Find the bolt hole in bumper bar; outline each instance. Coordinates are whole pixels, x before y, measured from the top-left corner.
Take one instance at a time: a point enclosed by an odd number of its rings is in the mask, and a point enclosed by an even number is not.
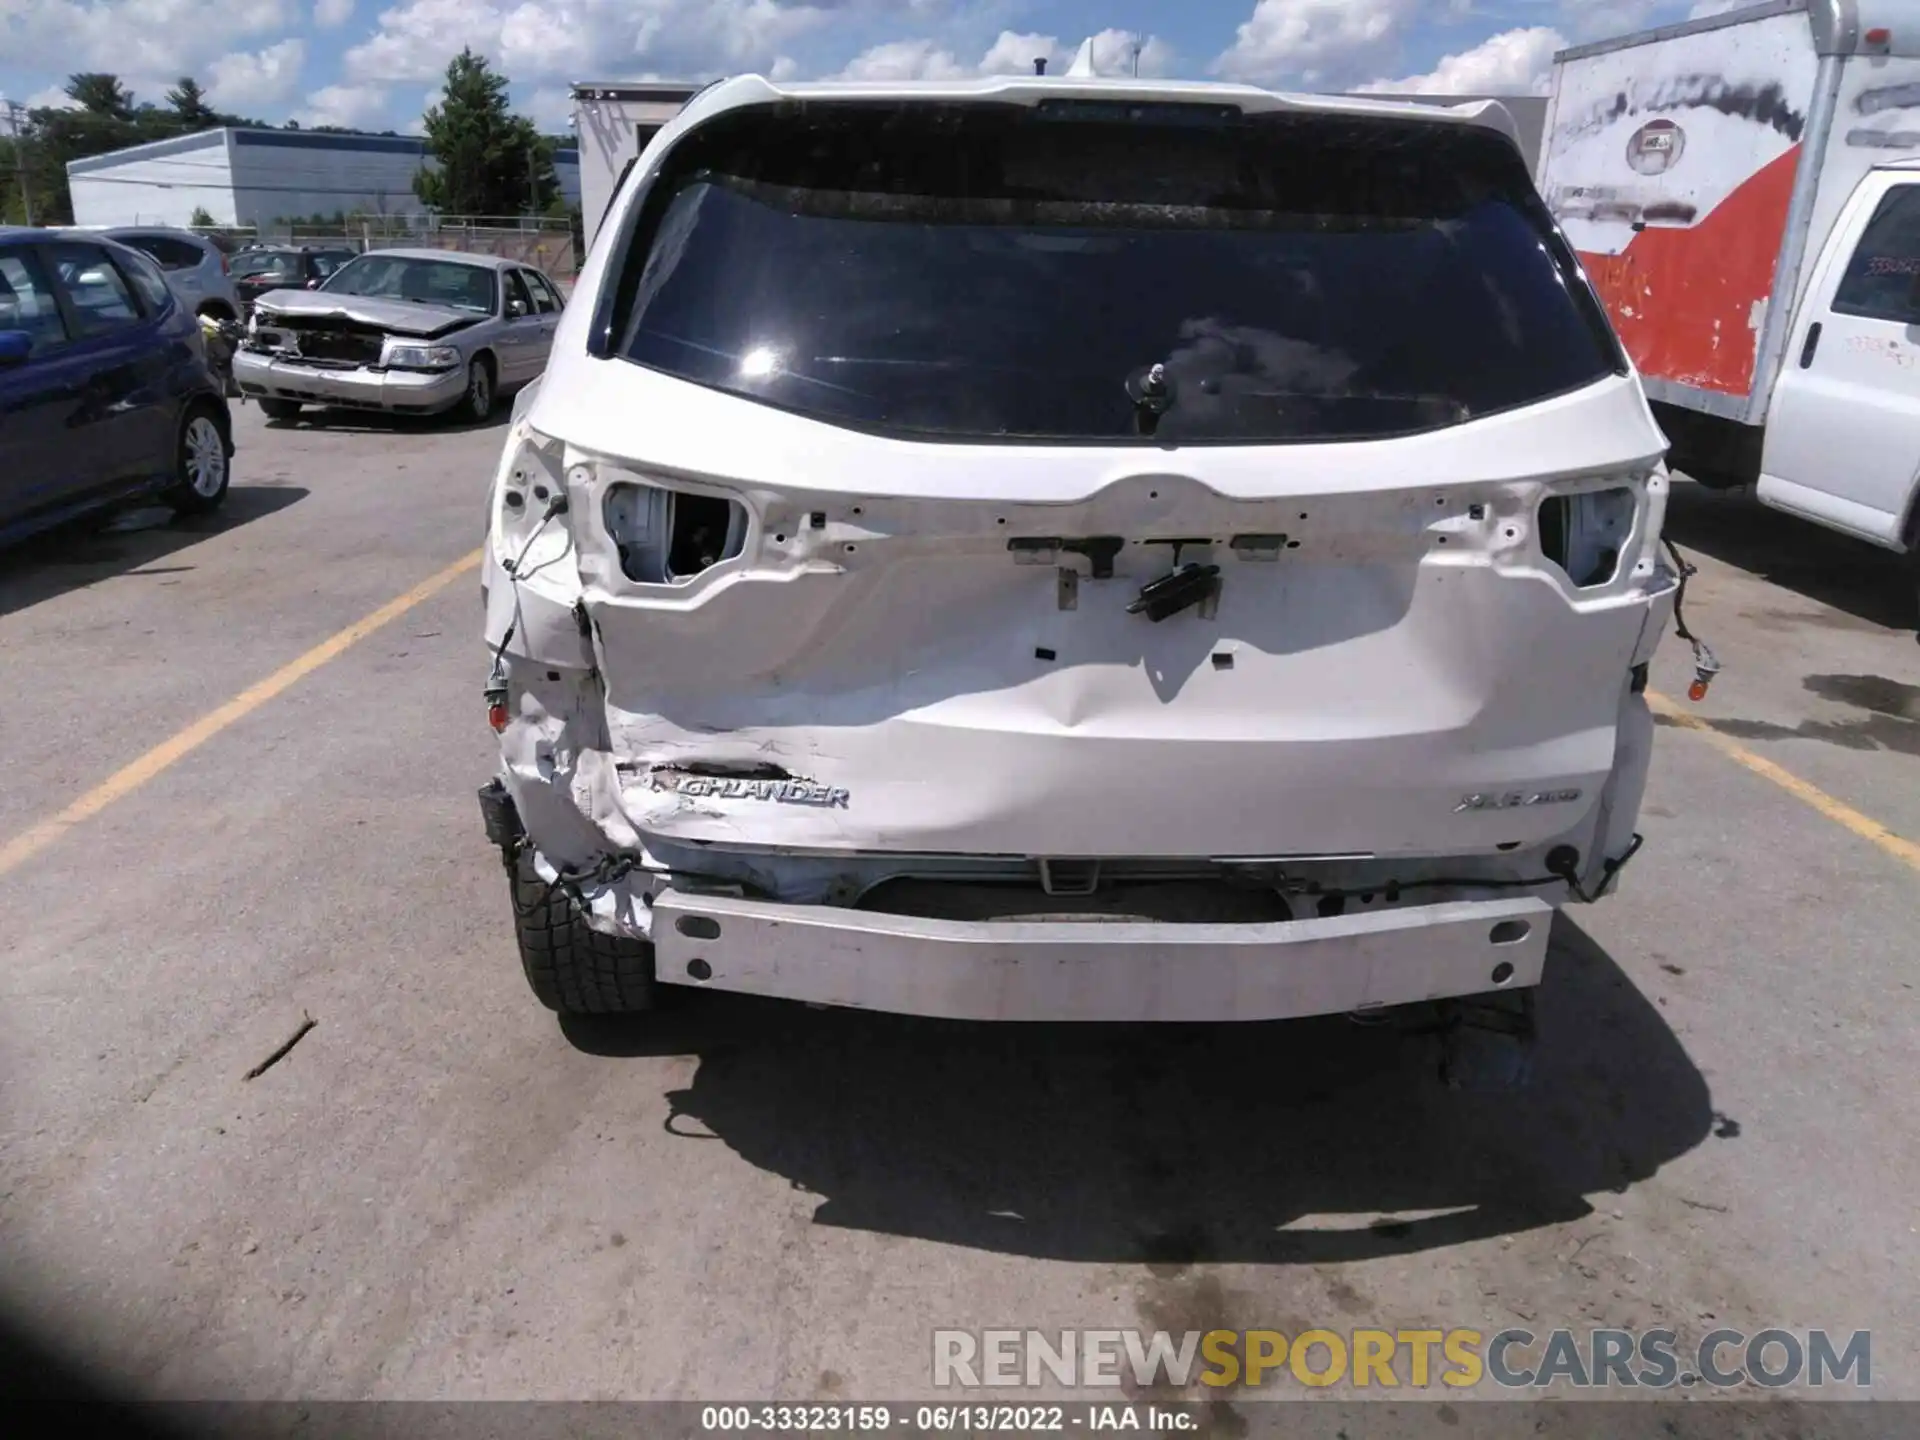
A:
[[[906,1015],[973,1020],[1106,1022],[1269,1020],[1343,1013],[1538,985],[1544,968],[1554,907],[1535,897],[1464,901],[1266,924],[1183,924],[1112,922],[965,922],[692,894],[668,888],[655,896],[651,912],[658,981]]]

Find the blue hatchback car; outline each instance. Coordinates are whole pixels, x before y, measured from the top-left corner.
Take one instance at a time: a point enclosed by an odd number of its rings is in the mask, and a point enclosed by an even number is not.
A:
[[[220,505],[227,492],[233,447],[229,406],[210,368],[197,319],[178,304],[157,267],[140,252],[83,232],[0,227],[0,544],[83,514],[130,500],[156,497],[180,512],[203,512]]]

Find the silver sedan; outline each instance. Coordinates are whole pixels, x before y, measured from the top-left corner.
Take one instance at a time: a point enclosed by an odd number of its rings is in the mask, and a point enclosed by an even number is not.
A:
[[[306,404],[422,414],[456,411],[469,420],[485,420],[501,395],[541,375],[565,301],[558,288],[544,273],[511,260],[446,251],[396,249],[369,252],[343,265],[314,290],[276,290],[259,297],[233,367],[234,378],[243,396],[256,399],[270,420],[292,420]]]

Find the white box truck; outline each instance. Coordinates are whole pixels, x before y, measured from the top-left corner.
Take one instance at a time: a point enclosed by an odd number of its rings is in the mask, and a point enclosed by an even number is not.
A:
[[[1558,54],[1539,186],[1632,355],[1671,447],[1670,464],[1708,485],[1755,485],[1764,503],[1911,556],[1916,552],[1916,476],[1920,474],[1920,0],[1776,0]]]

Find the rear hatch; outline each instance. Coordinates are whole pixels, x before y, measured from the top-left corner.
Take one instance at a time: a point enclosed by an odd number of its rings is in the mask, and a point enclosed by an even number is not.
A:
[[[1503,135],[1437,119],[1213,107],[811,102],[723,113],[678,143],[602,258],[599,313],[569,318],[594,354],[560,354],[527,417],[495,521],[510,553],[540,519],[526,491],[567,490],[570,534],[536,538],[524,574],[573,547],[627,817],[645,834],[717,846],[1017,856],[1285,857],[1487,853],[1564,836],[1591,813],[1611,772],[1632,669],[1655,640],[1661,438],[1605,322]]]

